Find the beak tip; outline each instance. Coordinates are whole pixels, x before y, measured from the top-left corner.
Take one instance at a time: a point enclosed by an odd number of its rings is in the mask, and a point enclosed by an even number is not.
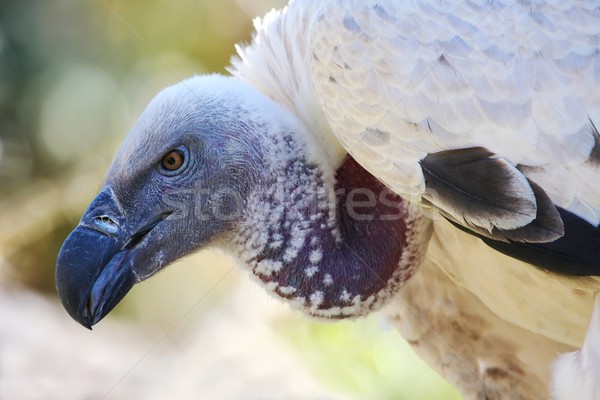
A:
[[[93,289],[99,276],[117,248],[116,241],[112,238],[85,227],[78,226],[65,241],[58,255],[55,273],[56,287],[58,296],[63,306],[72,318],[81,325],[90,330],[104,315],[102,308],[90,307]]]
[[[85,328],[91,331],[93,330],[92,327],[94,324],[95,323],[90,323],[88,319],[84,319],[86,320],[77,320],[77,322]]]

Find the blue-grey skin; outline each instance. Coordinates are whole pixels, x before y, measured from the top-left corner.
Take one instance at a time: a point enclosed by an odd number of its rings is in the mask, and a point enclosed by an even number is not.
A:
[[[65,307],[71,316],[87,327],[96,323],[116,305],[135,283],[152,275],[166,265],[192,251],[201,243],[209,242],[233,222],[226,219],[194,218],[191,214],[194,205],[203,210],[210,210],[210,192],[193,189],[198,183],[195,178],[200,176],[204,185],[217,189],[223,184],[243,192],[248,180],[237,171],[237,176],[228,171],[229,166],[221,166],[217,155],[206,151],[210,146],[206,137],[201,149],[191,136],[184,138],[177,145],[188,157],[187,173],[176,177],[165,175],[157,161],[153,160],[130,181],[122,182],[109,178],[101,191],[84,214],[79,225],[67,238],[58,257],[56,274],[57,288]],[[220,201],[221,213],[227,215],[228,204]],[[207,164],[194,162],[198,158],[209,160]],[[83,303],[78,300],[89,296],[89,301]],[[163,245],[166,237],[169,246]],[[190,208],[181,209],[184,204]]]
[[[174,101],[172,110],[166,110],[164,115],[152,115],[164,110],[149,105],[117,154],[109,171],[103,188],[84,214],[79,225],[64,242],[57,260],[56,277],[57,291],[64,306],[71,316],[83,325],[89,328],[107,314],[125,295],[135,283],[145,279],[173,261],[189,253],[227,229],[235,221],[227,218],[197,218],[192,215],[197,209],[229,216],[233,213],[226,208],[235,205],[219,199],[219,210],[214,210],[211,204],[213,193],[223,193],[219,188],[233,188],[243,197],[251,180],[256,179],[248,168],[238,168],[239,160],[245,160],[243,165],[252,165],[260,155],[246,134],[249,127],[235,126],[236,114],[244,111],[224,107],[219,114],[211,113],[205,106],[195,112],[193,107],[177,109],[178,104]],[[160,163],[162,156],[174,148],[183,152],[185,163],[175,174],[165,170]],[[181,100],[182,105],[186,99],[202,103],[205,99],[188,92]],[[141,139],[131,143],[133,138]]]
[[[393,219],[353,220],[344,207],[331,211],[329,194],[334,190],[333,173],[325,162],[318,165],[310,153],[314,146],[304,142],[300,133],[305,130],[293,117],[262,95],[235,80],[212,76],[190,80],[165,90],[153,100],[132,129],[113,160],[102,189],[84,214],[79,225],[67,238],[58,256],[56,272],[57,291],[65,308],[76,321],[89,328],[110,312],[135,284],[148,278],[172,262],[209,244],[218,244],[242,260],[268,288],[286,300],[298,303],[311,315],[339,318],[364,314],[377,306],[413,273],[420,254],[408,255],[404,264],[400,260],[407,237],[403,211]],[[347,183],[362,176],[361,185],[380,193],[384,187],[353,162],[345,174]],[[160,161],[170,151],[178,151],[186,161],[174,171],[168,171]],[[398,212],[397,204],[384,197],[385,205],[375,208],[376,213]]]

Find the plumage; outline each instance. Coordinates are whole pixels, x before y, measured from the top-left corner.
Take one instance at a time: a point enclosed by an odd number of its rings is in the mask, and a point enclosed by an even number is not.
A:
[[[425,198],[465,225],[470,226],[481,227],[491,232],[495,228],[502,230],[513,230],[527,226],[535,220],[544,203],[538,201],[532,187],[523,174],[505,160],[483,148],[470,148],[443,151],[426,155],[420,162],[425,182]],[[547,201],[547,205],[553,212],[557,226],[553,235],[547,241],[558,238],[564,233],[557,212],[551,203]],[[497,221],[493,225],[490,221]],[[547,220],[553,220],[550,216]]]
[[[592,300],[600,285],[600,197],[598,155],[600,108],[600,8],[587,1],[512,2],[376,1],[304,0],[255,21],[256,33],[252,43],[238,48],[230,70],[233,77],[193,77],[158,94],[129,133],[111,165],[103,189],[64,244],[57,262],[57,288],[67,311],[88,328],[105,316],[135,283],[149,277],[179,257],[206,246],[218,246],[237,257],[266,290],[310,315],[326,318],[356,317],[388,304],[387,311],[413,345],[470,399],[504,398],[529,399],[549,397],[551,388],[558,399],[599,399],[600,354],[593,321],[583,342],[591,313],[597,322],[600,309]],[[185,160],[173,170],[162,162],[174,150]],[[561,356],[553,378],[549,377],[555,355],[581,347],[579,354]],[[81,256],[97,240],[98,254]]]

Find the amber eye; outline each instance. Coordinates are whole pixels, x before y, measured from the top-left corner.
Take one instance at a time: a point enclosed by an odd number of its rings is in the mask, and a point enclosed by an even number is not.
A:
[[[171,172],[177,171],[179,169],[184,165],[185,159],[185,154],[180,150],[176,149],[168,152],[162,157],[161,161],[161,165],[166,171]]]

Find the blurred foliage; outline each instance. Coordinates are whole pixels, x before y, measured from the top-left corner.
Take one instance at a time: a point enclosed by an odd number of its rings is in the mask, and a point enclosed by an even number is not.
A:
[[[284,4],[284,0],[243,1],[225,0],[217,2],[206,0],[53,0],[1,0],[0,5],[0,275],[47,293],[54,294],[54,261],[61,244],[97,190],[114,151],[137,116],[158,90],[193,74],[224,71],[236,42],[249,41],[252,30],[251,17]],[[320,324],[294,317],[292,323],[277,323],[278,329],[320,380],[333,390],[353,398],[392,399],[454,399],[458,396],[433,373],[427,370],[395,332],[382,332],[375,319],[357,323]],[[167,326],[174,323],[174,309],[184,303],[187,308],[207,286],[195,271],[195,280],[159,277],[131,296],[117,311],[138,320],[152,303],[151,323]],[[161,292],[153,285],[162,279],[170,288]],[[214,304],[212,300],[202,304],[202,310]],[[217,281],[211,274],[206,282]],[[218,290],[218,295],[225,296],[226,290]]]

